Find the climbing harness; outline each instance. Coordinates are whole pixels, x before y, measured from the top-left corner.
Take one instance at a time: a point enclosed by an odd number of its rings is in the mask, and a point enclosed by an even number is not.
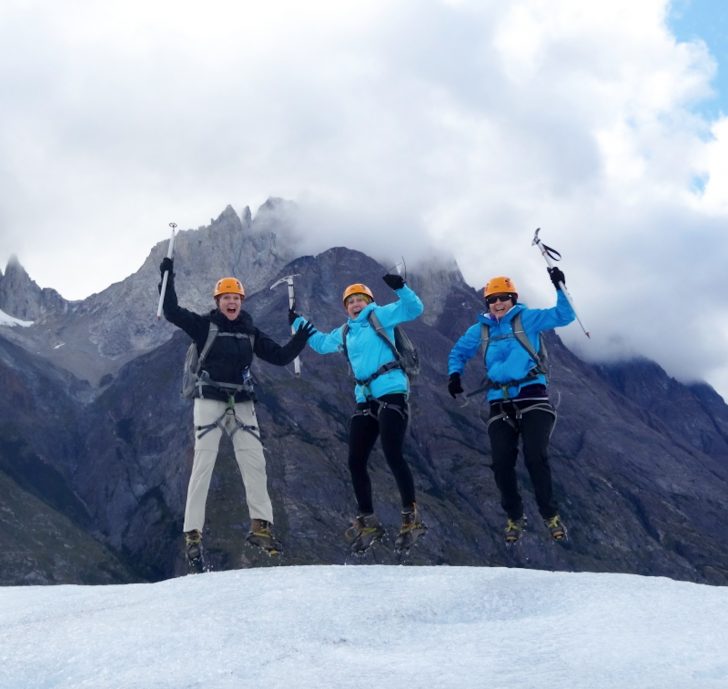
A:
[[[364,403],[365,406],[358,406],[352,415],[351,419],[360,416],[369,416],[377,420],[382,410],[389,409],[399,414],[405,421],[409,415],[409,404],[405,401],[404,405],[400,405],[385,400],[370,398],[370,402]]]
[[[216,419],[212,423],[194,427],[198,431],[197,438],[200,439],[215,428],[219,428],[231,438],[232,438],[237,431],[242,430],[249,433],[259,441],[261,441],[258,426],[245,424],[238,416],[235,409],[235,396],[232,392],[228,398],[225,409],[221,415]],[[231,415],[235,425],[232,431],[230,432],[225,421]],[[215,387],[221,387],[225,384],[214,384]],[[224,386],[228,388],[233,386]]]
[[[486,427],[489,428],[491,424],[497,421],[503,420],[511,426],[514,430],[518,431],[523,415],[533,411],[544,411],[554,416],[554,424],[549,435],[550,436],[556,423],[557,418],[557,413],[549,401],[545,400],[535,401],[530,406],[521,407],[512,400],[506,401],[499,400],[491,403],[491,409],[498,408],[500,413],[489,418],[486,422]]]

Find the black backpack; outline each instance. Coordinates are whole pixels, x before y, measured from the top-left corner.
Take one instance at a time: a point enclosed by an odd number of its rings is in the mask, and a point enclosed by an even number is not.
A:
[[[420,364],[419,355],[414,345],[402,327],[398,325],[394,327],[394,343],[390,338],[373,310],[367,315],[367,319],[381,338],[388,344],[396,360],[384,364],[366,380],[355,380],[359,385],[366,386],[373,380],[386,372],[395,368],[401,368],[407,376],[411,379],[417,376],[420,370]],[[342,330],[342,350],[351,368],[346,341],[349,330],[349,324],[345,323]]]

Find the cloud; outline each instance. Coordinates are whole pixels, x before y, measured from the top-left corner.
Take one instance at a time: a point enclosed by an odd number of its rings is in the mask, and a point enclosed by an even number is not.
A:
[[[594,341],[588,343],[573,325],[563,335],[588,358],[617,357],[643,352],[683,379],[707,377],[728,394],[728,334],[705,324],[727,316],[722,288],[727,242],[724,230],[728,206],[728,120],[704,120],[696,107],[710,96],[716,64],[703,42],[679,43],[667,28],[668,0],[621,1],[587,5],[576,0],[341,2],[198,3],[77,0],[60,6],[49,2],[5,3],[0,11],[0,253],[0,261],[15,252],[36,281],[77,299],[133,272],[173,219],[183,228],[205,224],[228,204],[257,207],[270,195],[293,200],[300,206],[305,250],[311,252],[343,244],[382,258],[453,252],[468,282],[478,287],[494,274],[512,274],[533,306],[547,306],[553,298],[540,255],[530,244],[534,229],[541,225],[544,240],[562,250],[567,281]]]

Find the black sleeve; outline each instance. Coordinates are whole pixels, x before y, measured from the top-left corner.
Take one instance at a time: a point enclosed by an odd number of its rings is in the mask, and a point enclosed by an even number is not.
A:
[[[179,306],[173,279],[168,279],[163,304],[163,312],[166,320],[185,331],[190,337],[198,343],[206,338],[209,325],[208,319]]]
[[[292,336],[288,343],[282,347],[267,335],[258,329],[256,329],[255,345],[254,352],[259,358],[269,363],[280,366],[284,366],[293,361],[306,345],[307,338],[302,336],[298,333]]]

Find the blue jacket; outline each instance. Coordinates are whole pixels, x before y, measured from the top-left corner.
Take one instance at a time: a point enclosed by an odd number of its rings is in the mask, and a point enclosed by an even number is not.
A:
[[[490,314],[479,314],[477,323],[471,326],[459,339],[451,350],[448,360],[448,374],[462,373],[468,360],[478,352],[481,344],[481,328],[483,323],[489,327],[489,342],[485,355],[484,362],[488,378],[495,383],[503,383],[524,379],[537,364],[513,334],[512,322],[515,315],[520,312],[523,329],[537,352],[541,349],[538,334],[543,331],[566,325],[575,319],[575,314],[562,290],[557,290],[557,302],[555,307],[544,309],[530,309],[522,304],[517,304],[498,320]],[[524,385],[541,384],[546,386],[547,382],[545,375],[540,374],[525,382],[508,388],[508,398],[515,398]],[[505,398],[504,391],[498,387],[487,391],[487,400],[492,401]]]
[[[424,309],[422,302],[412,289],[406,285],[395,292],[399,299],[395,302],[381,307],[373,301],[363,309],[355,319],[348,319],[349,330],[347,338],[347,347],[349,359],[355,378],[364,381],[384,364],[395,360],[394,355],[385,341],[379,336],[367,317],[370,312],[374,311],[391,340],[394,341],[394,326],[414,319],[421,315]],[[369,398],[378,398],[387,394],[399,393],[408,394],[409,390],[408,378],[400,368],[395,368],[373,379],[367,387],[356,385],[354,391],[356,401],[361,404]],[[328,333],[316,331],[308,341],[308,345],[320,355],[343,351],[342,325]],[[304,319],[298,318],[293,325],[296,330]]]

